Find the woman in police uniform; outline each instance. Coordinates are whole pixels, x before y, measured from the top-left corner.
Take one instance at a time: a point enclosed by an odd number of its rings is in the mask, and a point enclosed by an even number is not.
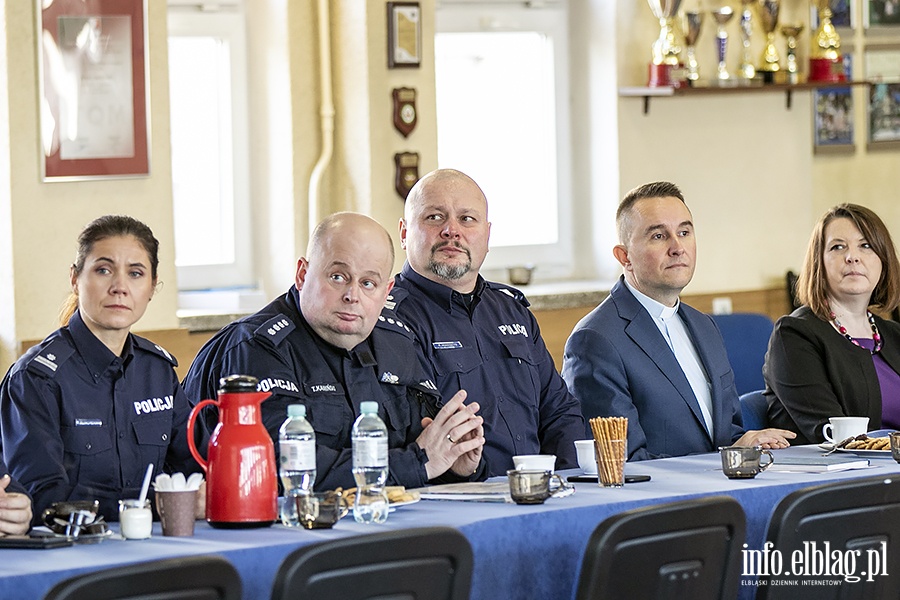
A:
[[[70,270],[72,293],[60,317],[63,326],[27,352],[11,368],[0,386],[0,422],[3,454],[12,474],[33,497],[35,521],[40,521],[43,510],[56,500],[99,499],[101,512],[107,520],[117,520],[117,499],[137,497],[148,465],[152,462],[155,472],[194,472],[200,469],[191,456],[186,441],[189,407],[173,368],[178,361],[156,344],[129,332],[144,313],[157,285],[158,243],[149,227],[127,216],[103,216],[88,224],[79,237],[76,259]]]

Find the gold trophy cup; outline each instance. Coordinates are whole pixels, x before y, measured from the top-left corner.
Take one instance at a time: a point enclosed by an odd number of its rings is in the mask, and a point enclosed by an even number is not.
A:
[[[787,25],[781,26],[781,33],[787,38],[787,52],[786,65],[785,69],[787,78],[787,83],[792,84],[800,83],[800,72],[796,54],[797,46],[797,38],[804,28],[803,24],[795,24]]]
[[[840,51],[840,39],[831,21],[832,12],[830,6],[830,0],[812,0],[817,10],[820,22],[817,30],[813,36],[810,54],[810,66],[808,80],[812,82],[840,82],[846,80],[843,67],[843,61]]]
[[[681,49],[676,42],[673,24],[673,20],[679,9],[682,0],[647,0],[654,15],[658,20],[660,25],[660,34],[652,47],[652,61],[649,66],[648,87],[661,87],[677,85],[681,82],[674,81],[672,77],[672,70],[679,65],[679,55]]]
[[[761,62],[757,70],[762,74],[764,83],[775,83],[775,74],[780,71],[779,58],[778,51],[775,44],[775,32],[777,25],[780,7],[780,0],[759,0],[757,6],[762,27],[767,37],[765,47],[762,55]]]
[[[695,54],[695,46],[701,29],[703,18],[703,13],[698,11],[687,11],[682,14],[682,30],[684,34],[687,57],[686,67],[687,71],[686,77],[689,83],[697,82],[700,78],[699,73],[699,66]]]

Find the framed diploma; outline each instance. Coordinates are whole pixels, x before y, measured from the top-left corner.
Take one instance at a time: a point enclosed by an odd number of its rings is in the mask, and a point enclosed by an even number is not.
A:
[[[392,69],[404,67],[419,67],[421,60],[421,14],[419,2],[387,2],[388,26],[388,67]]]
[[[57,0],[50,2],[35,0],[37,4],[40,101],[40,139],[42,151],[42,174],[45,181],[57,181],[112,177],[145,176],[149,174],[149,148],[147,86],[146,17],[144,0]]]

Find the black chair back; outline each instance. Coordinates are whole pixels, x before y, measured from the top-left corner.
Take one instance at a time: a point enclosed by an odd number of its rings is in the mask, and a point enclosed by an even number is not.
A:
[[[372,598],[396,600],[467,600],[470,594],[473,563],[471,545],[459,531],[444,527],[433,527],[384,532],[336,540],[300,548],[285,558],[277,573],[272,596],[273,600],[293,600],[335,598],[346,600],[362,600]]]
[[[242,585],[239,575],[229,561],[217,556],[193,556],[132,564],[79,575],[63,581],[54,586],[46,596],[44,600],[242,600]]]
[[[737,597],[740,573],[741,549],[746,534],[746,519],[742,508],[734,499],[724,496],[711,496],[697,499],[650,506],[624,512],[606,519],[594,531],[588,544],[578,586],[576,600],[601,600],[626,598],[633,600],[733,599]]]
[[[777,505],[769,524],[767,539],[771,544],[768,557],[777,556],[781,559],[780,567],[770,558],[764,561],[762,552],[748,555],[747,572],[756,573],[769,572],[760,578],[757,600],[802,599],[900,598],[900,552],[896,551],[900,543],[900,478],[880,477],[834,482],[799,490],[787,496]],[[842,575],[823,575],[826,563],[834,574],[837,568],[845,572],[853,566],[851,577],[859,577],[858,581],[848,580]],[[795,565],[807,569],[808,576],[794,574],[794,552],[801,560]]]

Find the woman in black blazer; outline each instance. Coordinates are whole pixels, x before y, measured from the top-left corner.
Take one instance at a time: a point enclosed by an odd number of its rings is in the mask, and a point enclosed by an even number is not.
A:
[[[764,370],[770,426],[792,430],[799,433],[793,444],[819,443],[825,440],[821,430],[831,416],[869,416],[869,430],[885,427],[900,428],[900,324],[872,315],[871,307],[887,314],[900,304],[900,263],[890,235],[882,220],[871,210],[855,204],[841,204],[829,210],[820,218],[811,236],[797,286],[798,297],[803,305],[791,314],[778,320],[769,344]]]

